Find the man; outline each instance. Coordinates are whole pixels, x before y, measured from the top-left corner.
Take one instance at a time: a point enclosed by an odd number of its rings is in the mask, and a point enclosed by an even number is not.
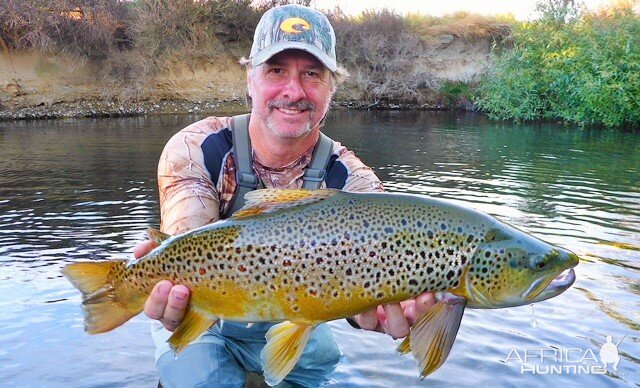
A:
[[[251,105],[248,127],[253,173],[263,188],[300,188],[319,141],[320,129],[339,81],[346,72],[337,66],[335,55],[335,35],[329,22],[323,14],[304,6],[288,5],[271,9],[264,14],[256,29],[250,58],[241,60],[247,69],[247,95]],[[181,233],[228,216],[233,209],[234,195],[239,184],[237,176],[240,150],[234,150],[233,140],[237,133],[230,131],[231,119],[210,117],[187,127],[175,135],[167,144],[160,159],[158,171],[162,231],[171,234]],[[216,324],[175,358],[165,341],[180,323],[188,303],[189,289],[185,286],[162,281],[156,285],[145,306],[145,314],[163,324],[154,329],[153,337],[157,347],[156,356],[161,381],[164,386],[194,386],[200,384],[215,386],[244,386],[247,371],[260,373],[260,351],[265,342],[264,335],[270,324],[256,324],[249,328],[238,323],[226,322],[221,328]],[[299,362],[285,380],[289,385],[319,385],[341,357],[330,331],[325,323],[316,328]],[[424,293],[414,300],[382,306],[354,317],[350,322],[355,327],[383,332],[397,338],[406,336],[412,322],[434,302],[431,294]],[[383,191],[382,185],[371,169],[367,167],[352,153],[338,143],[331,142],[331,155],[321,187],[329,187],[352,191]],[[135,256],[140,258],[154,246],[147,240],[136,247]]]

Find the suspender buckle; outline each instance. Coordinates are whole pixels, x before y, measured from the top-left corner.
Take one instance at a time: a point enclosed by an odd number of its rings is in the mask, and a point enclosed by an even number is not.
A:
[[[253,189],[257,188],[259,181],[257,177],[254,174],[246,173],[239,171],[238,171],[236,176],[237,180],[237,184],[242,187]]]
[[[326,176],[326,169],[319,169],[308,167],[310,168],[307,168],[303,178],[306,183],[306,181],[313,182],[323,182]]]

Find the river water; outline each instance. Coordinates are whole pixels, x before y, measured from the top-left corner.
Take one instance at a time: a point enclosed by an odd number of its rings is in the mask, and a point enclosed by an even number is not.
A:
[[[389,191],[418,193],[447,199],[484,211],[550,242],[573,250],[581,259],[575,285],[561,296],[538,304],[499,310],[467,310],[448,362],[421,383],[414,359],[394,353],[398,342],[380,334],[354,330],[342,321],[330,323],[345,357],[328,385],[365,387],[478,386],[639,386],[640,378],[640,134],[617,131],[582,130],[551,125],[518,125],[491,122],[472,114],[457,115],[429,112],[364,112],[342,111],[330,115],[325,132],[355,151],[381,177]],[[131,257],[134,244],[145,236],[146,227],[159,225],[155,169],[162,146],[173,133],[201,116],[152,116],[148,117],[7,122],[0,123],[0,382],[1,386],[151,387],[157,384],[148,320],[142,314],[111,333],[91,336],[84,333],[79,293],[59,274],[64,264],[80,260]],[[601,368],[600,350],[609,335],[617,346],[620,363]]]

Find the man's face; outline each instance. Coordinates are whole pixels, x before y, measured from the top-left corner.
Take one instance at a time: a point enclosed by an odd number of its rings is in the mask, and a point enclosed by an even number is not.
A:
[[[285,138],[298,138],[307,134],[320,123],[327,111],[334,89],[334,84],[330,71],[312,55],[300,50],[285,50],[271,58],[265,63],[249,71],[248,78],[248,93],[252,100],[252,118],[257,118],[261,126],[268,129],[277,136]]]

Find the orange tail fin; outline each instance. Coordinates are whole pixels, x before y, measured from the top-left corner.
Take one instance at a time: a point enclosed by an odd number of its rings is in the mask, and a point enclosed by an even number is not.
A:
[[[114,275],[126,265],[126,261],[103,261],[101,262],[80,262],[67,265],[61,272],[74,286],[82,292],[85,315],[85,331],[92,334],[106,332],[118,327],[142,311],[146,297],[140,290],[125,290],[117,289],[118,285],[114,281]],[[127,295],[127,299],[120,296]]]

